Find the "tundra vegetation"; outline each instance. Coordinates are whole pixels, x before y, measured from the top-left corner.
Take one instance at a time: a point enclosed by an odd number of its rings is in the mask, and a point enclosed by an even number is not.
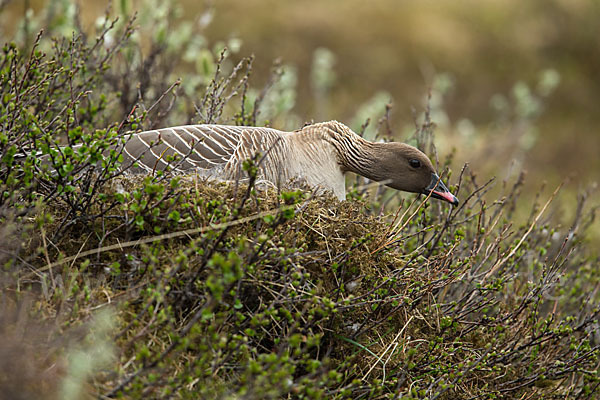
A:
[[[72,3],[59,0],[38,17],[22,21],[16,38],[3,44],[0,60],[0,285],[0,393],[11,399],[149,398],[350,399],[599,398],[599,361],[600,265],[597,252],[586,238],[597,209],[589,205],[590,190],[579,195],[572,220],[562,221],[554,199],[559,189],[539,192],[534,202],[519,201],[526,179],[500,182],[479,175],[450,157],[439,160],[434,147],[434,125],[427,107],[410,140],[432,156],[462,203],[457,207],[357,182],[345,202],[313,194],[310,189],[259,190],[253,185],[260,156],[245,162],[246,183],[218,183],[160,172],[147,176],[130,176],[119,169],[121,154],[107,150],[127,131],[193,123],[264,124],[293,115],[294,73],[276,63],[264,87],[252,87],[252,58],[234,57],[238,43],[218,43],[211,47],[191,25],[173,22],[172,10],[147,1],[138,17],[107,15],[98,21],[93,33],[81,27]],[[362,131],[389,137],[389,106],[382,105],[382,119],[362,122]],[[327,96],[329,62],[314,62],[315,84],[322,84],[321,96]]]

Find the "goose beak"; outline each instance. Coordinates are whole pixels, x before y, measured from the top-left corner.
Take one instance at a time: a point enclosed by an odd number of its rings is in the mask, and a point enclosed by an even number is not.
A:
[[[424,188],[423,194],[427,195],[431,194],[431,197],[445,201],[450,203],[454,206],[457,206],[459,204],[459,200],[451,193],[441,180],[437,174],[433,173],[430,184],[425,190]]]

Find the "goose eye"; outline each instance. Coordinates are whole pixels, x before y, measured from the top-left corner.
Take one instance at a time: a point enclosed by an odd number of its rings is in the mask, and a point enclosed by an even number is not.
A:
[[[411,159],[410,161],[409,159],[409,165],[414,168],[420,168],[421,166],[421,162],[419,160],[415,159]]]

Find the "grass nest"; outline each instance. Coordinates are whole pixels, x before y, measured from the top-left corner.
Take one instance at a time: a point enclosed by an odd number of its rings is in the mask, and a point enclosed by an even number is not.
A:
[[[187,177],[174,178],[127,176],[113,179],[101,189],[102,199],[81,215],[64,203],[41,209],[29,227],[11,232],[21,237],[23,261],[30,268],[17,268],[17,262],[4,271],[6,292],[3,315],[13,317],[3,326],[4,350],[26,345],[40,354],[21,353],[29,362],[4,367],[4,376],[27,376],[40,396],[95,393],[101,397],[301,398],[472,398],[484,396],[518,397],[536,394],[593,396],[597,379],[598,345],[593,334],[599,308],[578,306],[578,315],[570,302],[560,298],[550,303],[543,293],[558,293],[562,288],[548,285],[569,259],[552,242],[536,247],[544,226],[525,239],[527,254],[514,251],[523,236],[508,237],[492,218],[485,226],[480,217],[466,217],[463,210],[450,219],[445,209],[416,201],[400,209],[393,222],[390,215],[375,216],[365,200],[342,201],[303,190],[257,190],[253,185],[203,181]],[[15,311],[26,297],[42,336],[32,334],[16,337],[10,328],[19,324]],[[515,273],[518,264],[540,268],[538,282],[527,282]],[[554,253],[554,261],[537,266],[535,256],[542,248]],[[472,279],[482,264],[486,279]],[[433,241],[445,225],[445,234]],[[53,365],[53,375],[44,372]]]

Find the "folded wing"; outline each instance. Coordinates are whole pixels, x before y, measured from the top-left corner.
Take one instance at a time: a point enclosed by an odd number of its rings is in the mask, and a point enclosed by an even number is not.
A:
[[[252,157],[258,152],[264,153],[285,133],[273,129],[265,128],[245,127],[214,125],[188,125],[177,127],[160,129],[132,134],[124,137],[123,154],[124,160],[122,168],[126,168],[135,173],[150,173],[155,171],[168,169],[173,171],[182,173],[199,172],[206,175],[222,175],[227,171],[237,170],[241,161]]]

